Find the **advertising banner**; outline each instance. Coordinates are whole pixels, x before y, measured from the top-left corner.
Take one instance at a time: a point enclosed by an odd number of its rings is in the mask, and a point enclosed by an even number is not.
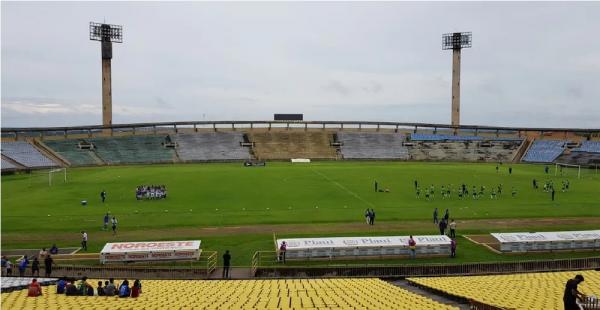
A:
[[[367,257],[370,256],[377,256],[379,257],[389,255],[393,256],[404,255],[409,255],[409,245],[408,247],[409,236],[379,236],[377,237],[340,237],[318,238],[295,238],[277,239],[277,249],[279,249],[283,241],[287,243],[286,257],[291,259],[298,258],[335,258],[355,256]],[[433,255],[450,254],[450,238],[444,235],[427,235],[423,236],[412,236],[416,243],[416,253]]]
[[[166,241],[134,242],[107,243],[102,250],[100,254],[100,263],[121,262],[151,261],[174,260],[189,260],[198,259],[201,252],[200,248],[201,240],[194,240],[192,241]]]
[[[589,249],[600,248],[600,230],[591,230],[587,231],[571,231],[553,232],[511,233],[492,233],[491,235],[499,241],[501,251],[506,252],[550,251],[555,250]]]

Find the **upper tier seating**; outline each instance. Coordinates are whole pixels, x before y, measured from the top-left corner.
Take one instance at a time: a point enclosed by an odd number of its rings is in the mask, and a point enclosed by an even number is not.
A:
[[[181,160],[186,161],[204,161],[227,160],[244,160],[250,157],[248,148],[240,146],[240,142],[243,142],[243,133],[237,132],[214,132],[211,133],[177,134],[173,136],[177,146],[177,152]]]
[[[336,150],[330,144],[333,139],[332,134],[324,132],[273,131],[267,132],[254,132],[249,134],[251,142],[254,142],[254,151],[257,158],[262,160],[269,159],[286,159],[297,158],[320,159],[336,159]]]
[[[427,134],[413,133],[409,136],[411,141],[477,141],[481,140],[488,141],[520,141],[523,139],[516,137],[501,137],[479,136],[465,136],[457,135],[435,134]]]
[[[570,164],[585,166],[596,166],[600,165],[600,153],[599,153],[573,151],[572,152],[563,154],[556,159],[556,162]]]
[[[175,158],[175,153],[173,149],[165,148],[162,144],[165,140],[165,136],[156,136],[150,135],[146,136],[134,136],[103,138],[94,138],[85,140],[95,145],[95,151],[98,156],[108,164],[143,163],[158,163],[173,162]]]
[[[22,165],[31,168],[54,167],[58,165],[47,157],[41,153],[35,148],[27,142],[21,141],[15,142],[1,142],[1,153]]]
[[[571,151],[578,152],[585,152],[596,153],[600,153],[600,141],[583,141],[579,148],[576,148]]]
[[[403,146],[404,136],[399,134],[391,133],[348,132],[337,132],[338,141],[342,142],[341,151],[345,159],[401,159],[405,160],[408,159],[408,149]]]
[[[9,170],[13,170],[19,168],[7,160],[1,159],[1,169],[2,171]]]
[[[76,166],[82,166],[93,165],[98,164],[93,156],[93,150],[89,150],[79,149],[78,146],[79,142],[84,140],[48,140],[43,142],[47,146],[67,160],[68,160],[71,165]]]
[[[454,135],[432,134],[428,134],[412,133],[410,136],[410,140],[415,141],[462,141],[479,140],[483,140],[483,138],[479,136],[462,136]]]
[[[419,285],[434,289],[452,295],[470,299],[502,309],[534,309],[555,310],[563,309],[563,294],[567,280],[572,279],[577,274],[582,274],[586,280],[577,287],[579,291],[589,296],[591,295],[600,296],[600,271],[571,271],[565,272],[531,273],[508,275],[472,276],[421,278],[409,278],[408,280]]]
[[[563,153],[567,141],[559,140],[536,140],[531,146],[526,154],[521,161],[530,162],[538,162],[551,163]]]
[[[80,296],[74,297],[56,294],[56,285],[43,287],[43,296],[28,299],[26,290],[2,294],[2,309],[154,309],[158,310],[169,309],[336,309],[388,309],[393,310],[409,309],[413,310],[430,309],[458,309],[437,302],[378,279],[297,279],[290,280],[142,280],[142,294],[137,298],[124,298],[89,296]],[[88,280],[95,287],[98,280]]]
[[[512,161],[522,142],[521,140],[505,141],[493,141],[487,142],[481,141],[467,140],[465,141],[413,141],[413,145],[408,147],[411,160],[455,161],[488,162],[505,162]]]

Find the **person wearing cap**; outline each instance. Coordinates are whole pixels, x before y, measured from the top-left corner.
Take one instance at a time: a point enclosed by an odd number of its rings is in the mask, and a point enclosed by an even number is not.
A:
[[[578,284],[584,281],[584,277],[580,274],[577,274],[574,278],[567,281],[563,298],[565,310],[578,310],[580,309],[576,302],[578,298],[580,301],[584,299],[585,295],[578,291]]]

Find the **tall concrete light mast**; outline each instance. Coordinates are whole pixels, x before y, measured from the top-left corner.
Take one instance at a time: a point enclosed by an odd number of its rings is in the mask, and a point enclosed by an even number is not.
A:
[[[446,50],[453,49],[452,87],[452,99],[451,122],[453,126],[460,126],[460,78],[461,56],[461,48],[468,48],[472,47],[472,32],[457,32],[455,33],[447,33],[442,35],[442,49]]]
[[[112,125],[112,98],[111,75],[112,43],[123,43],[122,30],[122,26],[118,25],[105,24],[90,22],[89,30],[90,40],[101,41],[102,73],[102,110],[103,126],[107,127]]]

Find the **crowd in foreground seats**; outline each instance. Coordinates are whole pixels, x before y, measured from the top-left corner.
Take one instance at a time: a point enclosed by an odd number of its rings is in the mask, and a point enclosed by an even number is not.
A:
[[[67,296],[116,296],[122,298],[126,298],[130,297],[134,298],[139,297],[142,291],[141,281],[136,279],[130,287],[129,280],[125,279],[119,284],[115,284],[113,277],[103,283],[99,280],[96,289],[87,281],[87,277],[83,277],[77,284],[75,278],[63,278],[58,279],[57,286],[57,294],[64,294]]]
[[[148,199],[166,199],[167,197],[167,190],[165,186],[166,185],[141,185],[136,188],[136,198],[137,200]]]

